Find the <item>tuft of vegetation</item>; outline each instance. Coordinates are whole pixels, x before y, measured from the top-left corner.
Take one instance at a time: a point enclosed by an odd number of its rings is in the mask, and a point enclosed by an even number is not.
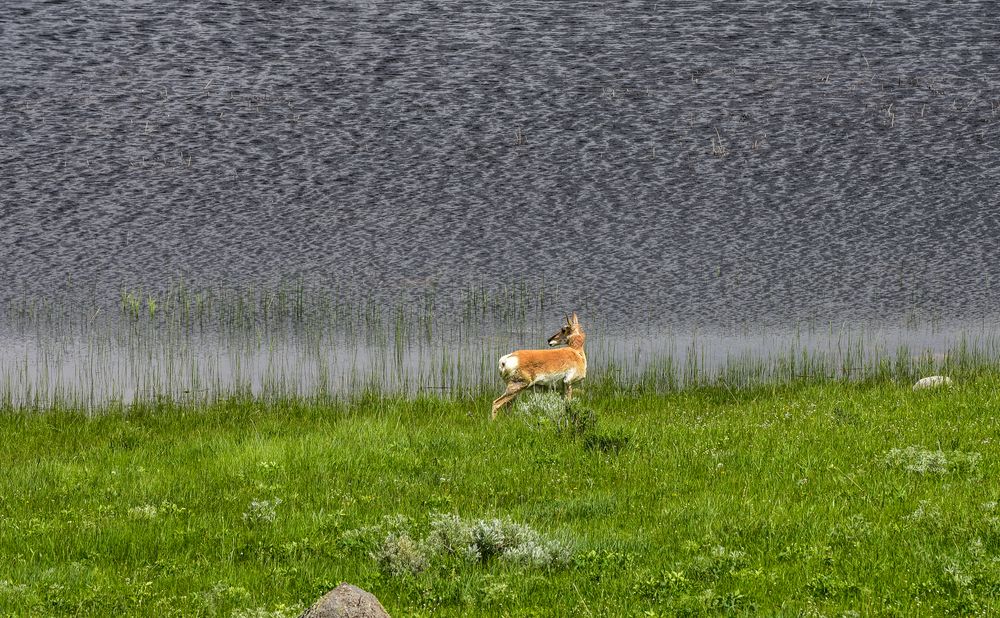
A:
[[[610,454],[617,454],[627,448],[631,441],[631,437],[620,429],[606,433],[591,432],[584,435],[583,443],[585,448],[592,450]]]

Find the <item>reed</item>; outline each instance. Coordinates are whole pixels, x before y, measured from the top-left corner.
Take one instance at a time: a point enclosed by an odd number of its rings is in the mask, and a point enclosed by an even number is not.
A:
[[[512,349],[536,347],[561,317],[557,290],[520,283],[496,287],[474,286],[453,298],[441,297],[432,289],[380,300],[329,289],[311,289],[300,279],[272,285],[194,287],[181,279],[159,289],[123,286],[113,304],[86,294],[61,299],[22,297],[9,301],[0,326],[0,404],[6,409],[43,409],[64,405],[99,409],[111,404],[167,400],[211,402],[247,392],[266,400],[297,398],[351,398],[359,392],[413,395],[424,391],[461,398],[497,389],[496,358]],[[780,331],[747,324],[724,330],[672,330],[668,325],[646,324],[628,333],[586,316],[590,377],[582,386],[593,391],[665,392],[712,385],[733,389],[805,381],[909,381],[933,372],[966,378],[994,368],[1000,359],[996,325],[984,322],[946,328],[933,316],[925,320],[914,310],[900,324],[848,325],[805,323]]]

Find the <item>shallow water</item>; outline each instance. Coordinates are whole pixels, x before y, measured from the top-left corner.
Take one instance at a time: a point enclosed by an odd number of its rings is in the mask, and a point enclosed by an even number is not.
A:
[[[995,319],[1000,271],[999,233],[1000,8],[986,1],[942,5],[906,2],[799,3],[743,2],[502,3],[475,1],[452,5],[385,1],[269,3],[95,2],[79,3],[6,2],[0,39],[0,299],[69,298],[83,290],[114,308],[122,284],[160,291],[180,277],[194,286],[270,284],[301,278],[307,287],[385,303],[435,290],[443,308],[473,286],[529,282],[548,291],[548,318],[572,309],[621,333],[643,324],[693,333],[695,326],[726,331],[744,323],[786,331],[801,321],[904,324],[914,315],[962,330],[968,321]]]
[[[369,392],[389,394],[497,395],[502,387],[497,371],[497,358],[513,349],[545,347],[541,311],[511,320],[476,316],[458,322],[403,314],[341,316],[339,322],[321,317],[259,316],[253,321],[179,318],[173,308],[159,313],[125,313],[107,318],[88,312],[73,320],[61,312],[55,324],[43,318],[20,319],[5,335],[0,354],[0,408],[80,407],[98,409],[110,404],[172,400],[199,404],[233,396],[326,399]],[[736,388],[752,385],[822,379],[850,380],[885,379],[907,383],[923,375],[945,373],[961,379],[1000,361],[1000,324],[983,322],[943,326],[928,323],[893,326],[802,323],[793,328],[744,327],[734,330],[663,330],[649,325],[627,332],[598,323],[586,325],[589,377],[584,387],[663,391],[704,384]]]

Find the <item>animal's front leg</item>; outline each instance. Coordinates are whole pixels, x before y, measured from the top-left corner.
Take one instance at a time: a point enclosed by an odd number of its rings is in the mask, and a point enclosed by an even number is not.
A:
[[[527,386],[525,383],[517,382],[513,382],[508,384],[504,394],[493,401],[491,413],[491,420],[495,420],[495,419],[500,408],[501,408],[512,400]]]

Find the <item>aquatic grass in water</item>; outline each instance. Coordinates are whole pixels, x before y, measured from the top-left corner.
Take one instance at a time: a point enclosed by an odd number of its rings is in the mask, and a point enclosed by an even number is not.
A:
[[[64,300],[21,298],[9,303],[0,330],[0,405],[5,408],[102,407],[139,401],[209,402],[237,395],[270,400],[293,398],[325,400],[371,392],[413,394],[423,392],[460,396],[484,394],[500,388],[495,359],[513,349],[545,346],[544,339],[562,318],[552,303],[556,293],[523,285],[471,289],[458,299],[439,299],[433,291],[412,294],[388,305],[343,295],[334,290],[310,290],[300,280],[269,288],[254,286],[195,289],[180,281],[160,290],[123,286],[119,299],[107,304],[85,296]],[[583,386],[586,391],[664,392],[697,386],[717,385],[732,389],[808,380],[911,381],[933,372],[962,378],[997,365],[1000,354],[997,326],[991,323],[959,324],[947,329],[937,322],[908,322],[902,326],[807,324],[780,330],[744,325],[731,329],[676,331],[658,324],[630,325],[628,332],[585,315],[590,376]]]

